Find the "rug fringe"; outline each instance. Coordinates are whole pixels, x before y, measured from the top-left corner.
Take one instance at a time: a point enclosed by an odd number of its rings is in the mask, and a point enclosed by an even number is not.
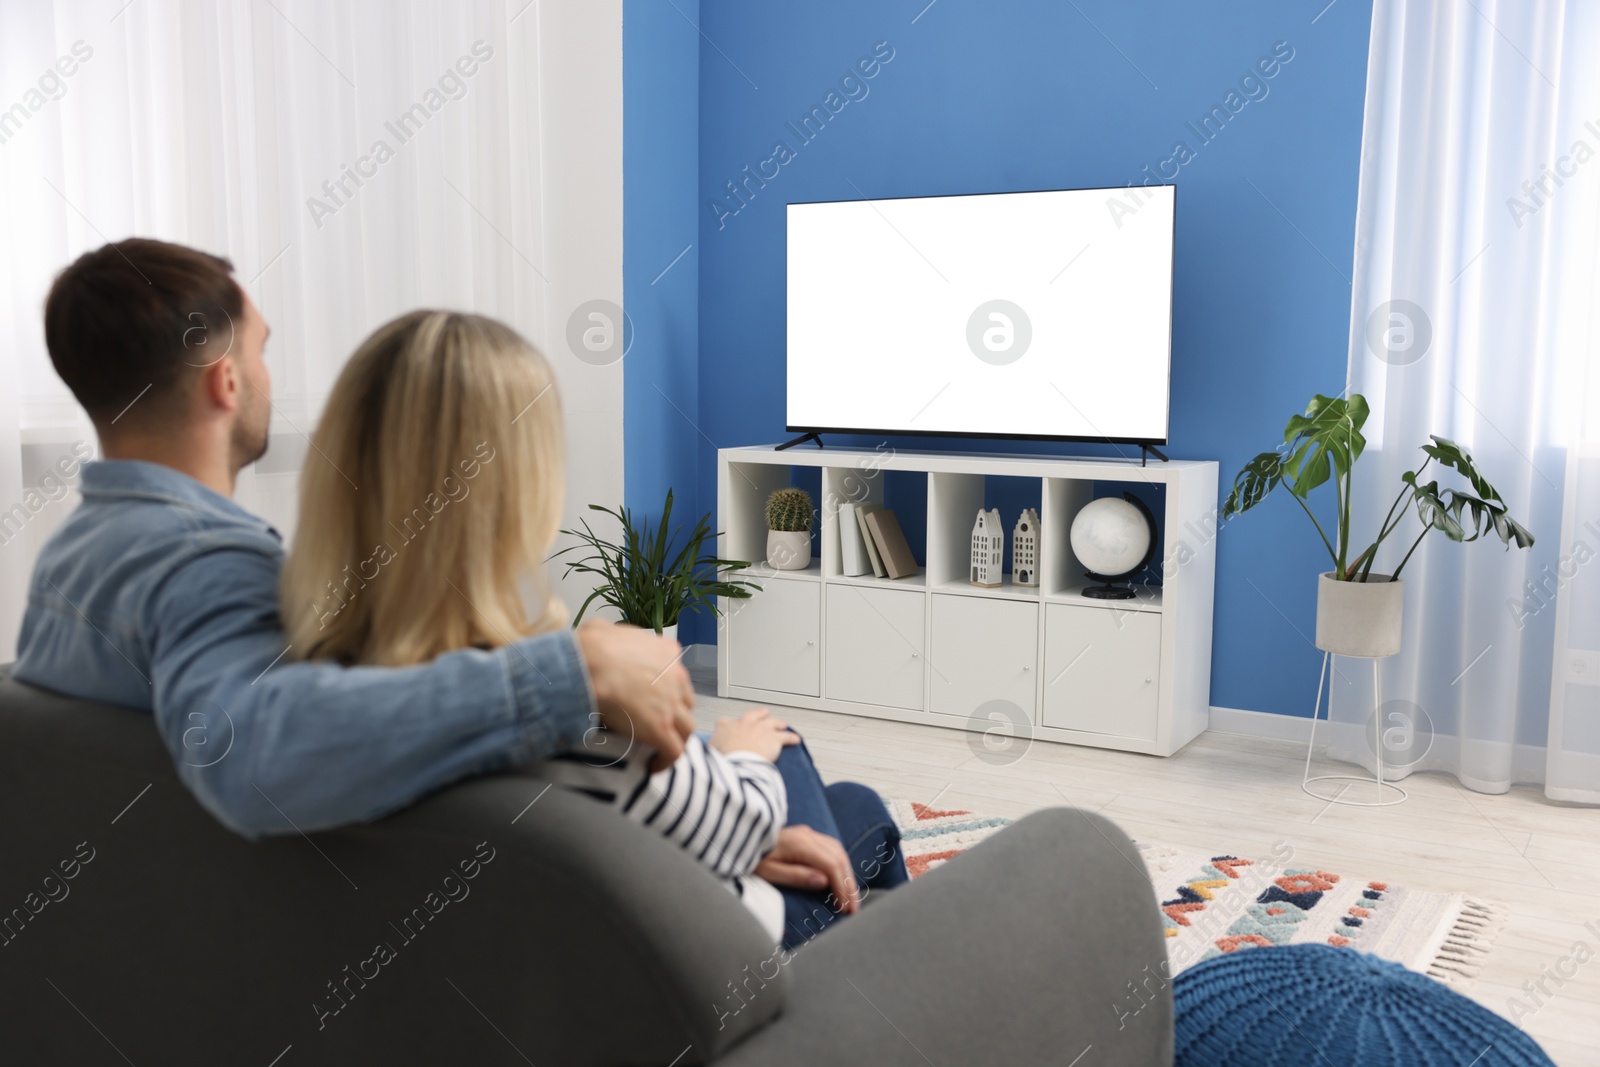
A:
[[[1509,910],[1501,903],[1470,897],[1464,897],[1458,914],[1446,933],[1426,972],[1430,976],[1448,985],[1465,985],[1480,974],[1483,962],[1509,918]]]

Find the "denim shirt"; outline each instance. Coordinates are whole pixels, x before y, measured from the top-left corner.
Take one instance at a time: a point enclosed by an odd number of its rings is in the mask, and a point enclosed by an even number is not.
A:
[[[230,500],[172,468],[140,461],[112,460],[84,465],[81,504],[45,545],[32,576],[13,677],[70,696],[151,712],[180,778],[203,806],[230,829],[247,836],[320,829],[379,818],[454,780],[572,749],[593,723],[594,700],[584,665],[570,630],[528,638],[494,651],[459,650],[414,668],[344,667],[328,661],[296,662],[288,657],[278,611],[278,582],[284,555],[278,531]]]

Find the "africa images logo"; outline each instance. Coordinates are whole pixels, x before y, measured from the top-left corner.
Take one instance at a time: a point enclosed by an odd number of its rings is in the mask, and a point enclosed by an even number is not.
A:
[[[1005,299],[992,299],[979,305],[969,317],[966,329],[967,345],[979,359],[992,365],[1001,366],[1012,364],[1023,357],[1031,343],[1032,335],[1031,319],[1019,305]]]

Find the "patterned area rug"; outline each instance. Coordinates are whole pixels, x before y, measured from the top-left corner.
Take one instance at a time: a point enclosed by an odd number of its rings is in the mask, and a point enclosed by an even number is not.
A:
[[[1224,953],[1283,944],[1317,942],[1369,952],[1451,984],[1461,984],[1475,977],[1508,915],[1502,905],[1463,894],[1411,890],[1386,881],[1358,881],[1334,872],[1295,863],[1287,845],[1270,855],[1254,858],[1225,854],[1212,855],[1139,842],[1139,854],[1154,886],[1167,938],[1172,974]],[[884,798],[902,833],[902,844],[910,876],[916,879],[1008,825],[1012,820]]]
[[[915,802],[884,797],[884,801],[901,832],[902,846],[910,878],[914,880],[1010,824],[1014,820],[998,817],[982,817],[963,810],[940,810]]]

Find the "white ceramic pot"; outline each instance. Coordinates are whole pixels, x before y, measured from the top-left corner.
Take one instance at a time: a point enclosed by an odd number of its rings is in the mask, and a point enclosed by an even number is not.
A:
[[[661,632],[663,636],[671,639],[676,640],[678,636],[678,624],[673,624],[663,628]]]
[[[1373,574],[1366,582],[1336,580],[1330,571],[1319,576],[1315,644],[1318,649],[1344,656],[1371,658],[1392,656],[1400,651],[1402,634],[1403,580],[1390,580],[1390,576]]]
[[[767,562],[777,570],[801,570],[806,568],[811,560],[811,544],[810,531],[783,531],[769,530],[767,545]]]

